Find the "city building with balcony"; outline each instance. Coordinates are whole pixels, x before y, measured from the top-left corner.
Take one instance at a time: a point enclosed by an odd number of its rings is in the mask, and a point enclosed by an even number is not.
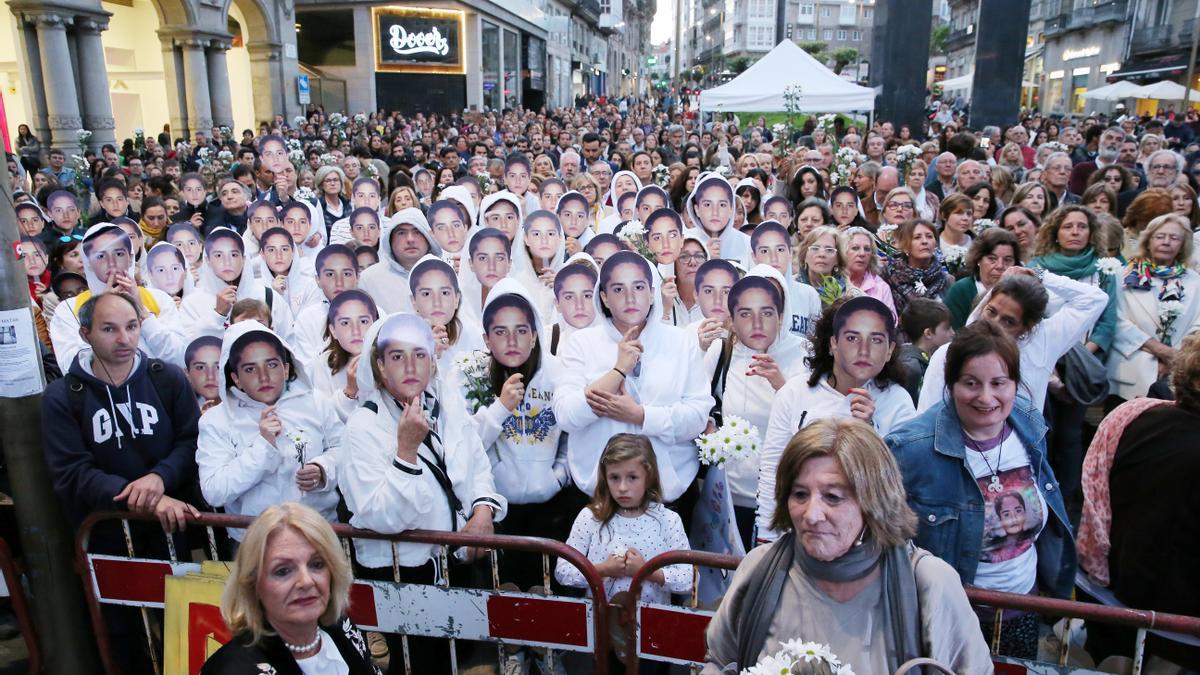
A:
[[[1130,28],[1121,68],[1108,76],[1108,81],[1130,80],[1141,85],[1163,80],[1168,80],[1183,84],[1186,79],[1198,11],[1197,0],[1130,0],[1129,20]],[[1153,100],[1139,100],[1137,113],[1155,113],[1159,108],[1168,109],[1179,103]],[[1190,86],[1195,89],[1200,79],[1194,76]]]
[[[1109,76],[1120,69],[1128,36],[1128,15],[1132,5],[1129,0],[1045,0],[1039,3],[1043,22],[1044,47],[1042,72],[1039,77],[1040,93],[1039,107],[1043,112],[1066,113],[1109,112],[1113,104],[1084,99],[1085,92],[1105,85]]]
[[[784,16],[785,36],[800,44],[818,42],[825,44],[826,65],[835,66],[832,55],[840,49],[851,48],[857,51],[857,59],[845,66],[840,74],[846,79],[857,81],[865,79],[870,64],[874,21],[874,0],[801,0],[797,2],[787,2]]]

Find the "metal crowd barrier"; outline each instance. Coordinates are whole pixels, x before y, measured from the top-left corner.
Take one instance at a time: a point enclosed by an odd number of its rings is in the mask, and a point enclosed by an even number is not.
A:
[[[640,601],[642,587],[654,572],[668,565],[689,564],[697,574],[700,566],[734,571],[741,558],[696,551],[670,551],[652,558],[635,575],[623,604],[608,605],[602,578],[582,553],[560,542],[534,538],[411,530],[391,536],[334,524],[334,529],[346,547],[352,538],[379,540],[396,543],[421,543],[439,546],[443,570],[451,547],[467,546],[491,550],[492,589],[452,588],[445,573],[436,585],[405,584],[395,581],[354,580],[350,617],[363,630],[496,643],[502,666],[505,646],[517,645],[544,648],[548,671],[553,672],[556,652],[592,653],[597,674],[608,672],[610,636],[609,611],[617,612],[626,635],[625,673],[637,675],[641,659],[698,668],[705,662],[705,630],[714,613],[697,608],[696,586],[686,607]],[[140,609],[156,672],[161,672],[151,610],[164,608],[166,576],[200,572],[201,564],[179,560],[168,537],[169,561],[136,557],[128,523],[133,520],[158,522],[153,516],[124,513],[91,515],[81,526],[77,539],[77,559],[103,665],[108,674],[118,674],[101,605],[121,605]],[[996,655],[1005,608],[1137,628],[1133,673],[1140,675],[1146,632],[1200,637],[1200,618],[1034,596],[995,592],[968,586],[965,593],[973,605],[996,610],[996,635],[991,648],[1000,672],[1012,672],[1015,661]],[[562,558],[580,570],[589,585],[590,599],[570,598],[500,591],[495,552],[507,549],[542,553],[545,588],[550,589],[551,557]],[[120,521],[126,534],[127,556],[100,555],[86,551],[93,528],[106,521]],[[219,514],[203,514],[188,523],[207,529],[210,559],[218,560],[214,528],[245,528],[252,518]],[[35,635],[25,630],[28,615],[23,596],[14,602],[31,655],[31,669],[40,666]],[[1066,667],[1071,635],[1068,621],[1057,663]],[[9,580],[16,578],[5,549],[0,547],[0,569]],[[458,673],[458,663],[451,663],[452,672]],[[9,589],[21,589],[12,580]]]
[[[666,566],[680,564],[729,570],[735,570],[741,561],[740,557],[695,551],[670,551],[649,559],[633,578],[624,607],[619,608],[629,647],[625,657],[626,675],[639,675],[639,659],[671,663],[698,668],[705,663],[705,630],[714,613],[696,608],[695,594],[688,608],[640,601],[642,586],[653,573]],[[991,646],[993,658],[998,658],[999,634],[1003,620],[1002,611],[1007,609],[1137,628],[1133,673],[1140,675],[1143,664],[1144,645],[1147,631],[1158,633],[1168,632],[1200,637],[1200,618],[1152,611],[993,591],[967,586],[966,594],[973,606],[992,608],[996,611],[995,631]],[[1071,637],[1071,623],[1066,621],[1066,633],[1062,636],[1058,665],[1066,667]],[[997,672],[1015,672],[1011,667],[1012,659],[997,660]]]
[[[536,538],[411,530],[393,536],[334,524],[334,530],[347,548],[351,539],[393,541],[393,561],[397,542],[439,545],[442,571],[447,569],[448,549],[466,546],[491,550],[492,590],[451,587],[448,573],[439,575],[441,583],[433,586],[399,583],[399,568],[394,564],[396,581],[355,580],[351,589],[350,617],[362,630],[450,639],[453,660],[455,639],[498,643],[498,657],[503,662],[505,645],[519,645],[545,649],[545,658],[552,673],[557,651],[592,653],[597,673],[608,672],[608,607],[602,578],[583,554],[561,542]],[[119,674],[101,608],[103,604],[139,608],[155,673],[161,673],[161,637],[156,633],[154,610],[164,608],[166,576],[200,572],[201,564],[179,560],[169,537],[170,561],[138,558],[130,535],[129,520],[158,522],[153,516],[127,513],[92,514],[81,526],[77,538],[77,560],[103,666],[109,675]],[[542,553],[545,588],[550,589],[551,557],[561,558],[578,568],[588,582],[591,598],[556,597],[496,590],[499,584],[496,552],[504,549]],[[126,533],[127,557],[88,553],[88,544],[94,527],[106,521],[120,521]],[[188,525],[207,529],[210,560],[218,560],[214,528],[246,528],[253,518],[220,514],[203,514],[198,518],[189,518]],[[458,673],[458,663],[451,662],[451,672]],[[421,608],[419,619],[410,610]]]
[[[0,597],[8,597],[22,637],[28,653],[28,673],[33,674],[39,673],[42,669],[41,654],[38,638],[30,608],[19,573],[13,559],[10,547],[4,539],[0,537]]]

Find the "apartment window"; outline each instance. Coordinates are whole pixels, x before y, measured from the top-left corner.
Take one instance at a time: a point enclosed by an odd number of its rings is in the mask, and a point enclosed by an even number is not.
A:
[[[815,7],[813,3],[803,3],[800,5],[799,16],[813,16]]]
[[[840,41],[847,41],[847,31],[843,30],[837,30],[837,39]]]
[[[832,9],[828,6],[823,6],[821,9],[822,14],[821,14],[823,18],[830,18],[832,14]]]
[[[864,8],[864,12],[863,17],[865,20],[869,20],[873,19],[873,8],[868,7]]]
[[[817,40],[817,31],[814,27],[807,30],[807,38],[810,40]]]
[[[827,41],[832,40],[833,38],[833,29],[824,29],[822,32],[822,38]]]
[[[852,41],[859,42],[862,38],[862,31],[852,31],[851,36]]]

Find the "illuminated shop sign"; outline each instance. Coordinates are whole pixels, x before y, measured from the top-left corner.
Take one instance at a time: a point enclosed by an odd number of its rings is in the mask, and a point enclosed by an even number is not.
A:
[[[464,73],[463,44],[463,12],[456,10],[392,6],[372,7],[375,32],[376,70],[385,71],[455,73]]]

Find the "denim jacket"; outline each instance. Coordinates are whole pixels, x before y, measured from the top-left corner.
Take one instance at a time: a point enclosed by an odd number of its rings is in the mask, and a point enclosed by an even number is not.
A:
[[[943,559],[957,570],[964,584],[973,583],[982,551],[984,521],[984,497],[968,466],[962,429],[954,407],[942,400],[888,436],[886,441],[896,458],[902,472],[909,505],[919,518],[916,544]],[[1038,585],[1043,591],[1061,598],[1070,597],[1073,588],[1077,562],[1073,535],[1059,485],[1046,458],[1046,427],[1042,415],[1023,397],[1017,397],[1008,421],[1026,448],[1037,485],[1050,510],[1045,527],[1037,539]]]

